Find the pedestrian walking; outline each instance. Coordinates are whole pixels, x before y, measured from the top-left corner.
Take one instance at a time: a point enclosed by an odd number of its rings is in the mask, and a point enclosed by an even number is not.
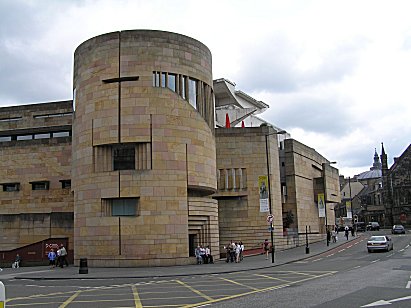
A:
[[[349,227],[347,226],[345,226],[345,236],[348,241],[349,233]]]
[[[332,242],[335,243],[337,242],[337,233],[334,229],[332,232],[332,236],[331,234],[332,238]]]
[[[56,264],[56,258],[57,256],[55,252],[54,253],[54,249],[51,249],[48,254],[49,264],[52,268],[55,268]]]
[[[270,247],[270,243],[267,238],[266,240],[265,238],[265,240],[262,245],[263,247],[263,251],[265,252],[266,256],[266,260],[268,260],[268,258]]]
[[[67,252],[63,244],[62,246],[61,244],[60,249],[60,264],[59,264],[62,269],[64,266],[64,265],[68,266],[68,262],[66,258],[67,256]]]

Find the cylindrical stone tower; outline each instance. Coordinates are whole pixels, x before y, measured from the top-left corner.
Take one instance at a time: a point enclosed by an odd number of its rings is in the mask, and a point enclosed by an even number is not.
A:
[[[72,186],[74,193],[75,232],[74,237],[75,264],[82,258],[88,258],[88,266],[138,266],[186,264],[193,261],[192,254],[196,244],[209,245],[214,254],[218,254],[218,216],[217,201],[210,197],[216,188],[216,156],[214,132],[214,110],[211,54],[208,48],[197,40],[174,33],[145,30],[111,32],[91,39],[78,46],[75,52],[74,65],[73,101],[75,110],[73,127]]]

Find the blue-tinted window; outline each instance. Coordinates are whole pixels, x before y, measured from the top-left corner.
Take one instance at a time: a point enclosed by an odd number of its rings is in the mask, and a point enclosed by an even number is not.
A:
[[[121,198],[117,199],[111,199],[111,215],[114,216],[137,216],[137,214],[138,198]]]
[[[168,74],[168,88],[175,92],[176,92],[176,75],[172,74]]]
[[[161,73],[161,87],[166,87],[166,73]]]
[[[190,78],[189,81],[189,103],[195,108],[196,108],[197,100],[197,81],[193,79]]]

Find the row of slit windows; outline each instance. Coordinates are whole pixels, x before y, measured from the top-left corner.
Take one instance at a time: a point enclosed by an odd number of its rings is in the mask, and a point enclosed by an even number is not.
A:
[[[155,71],[153,74],[153,87],[159,87],[168,88],[174,92],[178,93],[182,98],[186,100],[195,108],[197,108],[197,92],[198,80],[189,77],[184,75],[179,75],[171,73],[165,72],[159,72]]]
[[[49,118],[60,117],[71,116],[74,114],[71,112],[65,112],[63,113],[58,113],[39,115],[34,115],[33,117],[34,119]],[[0,121],[1,122],[14,122],[19,121],[23,119],[24,118],[20,116],[20,117],[5,118],[1,118]]]
[[[49,190],[50,186],[50,182],[48,181],[36,181],[32,182],[29,182],[30,185],[32,190]],[[20,191],[21,187],[21,186],[19,182],[16,182],[12,183],[1,183],[4,192],[9,192]],[[61,188],[65,189],[71,187],[71,180],[60,180],[61,186]]]
[[[16,141],[27,140],[32,140],[45,139],[56,138],[67,137],[71,136],[71,131],[60,131],[58,132],[50,132],[42,133],[28,134],[16,135],[0,136],[0,142],[4,142],[18,140]]]
[[[233,190],[235,191],[247,189],[247,172],[246,168],[230,168],[226,169],[217,169],[217,182],[218,190]]]
[[[214,127],[214,100],[212,87],[201,81],[191,77],[180,74],[178,74],[167,72],[153,71],[153,87],[167,88],[176,93],[185,100],[189,102],[200,114],[206,121],[210,127]]]

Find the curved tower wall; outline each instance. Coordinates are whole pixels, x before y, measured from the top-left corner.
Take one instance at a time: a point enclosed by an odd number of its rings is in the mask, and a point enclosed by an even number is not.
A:
[[[205,45],[191,38],[179,34],[157,31],[136,30],[109,33],[87,40],[76,49],[74,59],[74,107],[72,173],[72,186],[74,193],[75,231],[74,238],[75,262],[86,256],[91,266],[141,266],[185,264],[191,262],[189,251],[193,244],[211,245],[213,251],[218,253],[218,217],[217,202],[209,197],[216,189],[216,157],[214,131],[214,109],[212,89],[211,53]]]

